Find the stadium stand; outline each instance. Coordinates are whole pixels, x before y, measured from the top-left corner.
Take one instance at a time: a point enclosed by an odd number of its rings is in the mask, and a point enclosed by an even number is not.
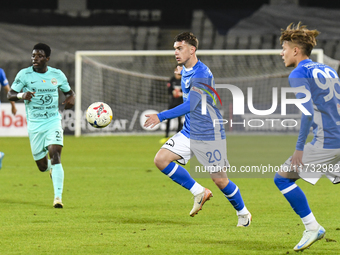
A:
[[[53,62],[51,64],[66,71],[72,87],[74,76],[74,51],[79,50],[168,50],[172,48],[172,38],[178,33],[185,30],[191,30],[200,40],[199,49],[280,49],[279,38],[279,29],[296,19],[296,15],[310,27],[314,26],[322,32],[319,37],[317,48],[322,48],[327,56],[336,60],[340,60],[340,32],[338,26],[323,25],[340,19],[339,11],[308,7],[286,7],[265,5],[255,11],[247,13],[239,20],[232,20],[227,24],[224,19],[223,10],[214,16],[215,12],[209,12],[203,9],[193,10],[190,25],[179,28],[163,26],[162,21],[162,10],[128,10],[124,11],[110,10],[90,10],[74,13],[72,17],[57,10],[17,10],[21,15],[15,15],[10,11],[3,15],[0,21],[0,32],[5,39],[0,45],[1,56],[0,65],[6,72],[10,82],[14,81],[14,76],[18,70],[29,65],[29,58],[27,54],[34,43],[42,40],[52,46]],[[20,24],[19,18],[13,19],[13,17],[20,17],[31,22],[38,22],[37,16],[42,20],[48,20],[47,26],[26,25]],[[223,65],[220,58],[212,58],[216,65]],[[319,17],[326,22],[320,22],[310,16]],[[105,22],[122,25],[113,25],[107,26]],[[91,23],[99,25],[91,27]],[[268,63],[273,66],[277,63]],[[231,19],[237,19],[236,15]],[[273,15],[279,18],[273,19]],[[4,22],[5,18],[9,22]]]

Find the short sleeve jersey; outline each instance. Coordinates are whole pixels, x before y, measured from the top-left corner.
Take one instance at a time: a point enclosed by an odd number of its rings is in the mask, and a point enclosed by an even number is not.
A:
[[[332,68],[322,63],[314,62],[311,59],[307,59],[300,62],[296,68],[291,73],[289,77],[289,82],[291,87],[302,87],[310,91],[314,110],[314,114],[312,127],[313,127],[314,138],[311,143],[318,147],[326,149],[335,149],[340,148],[340,81],[337,72]],[[297,98],[305,96],[297,94]]]
[[[59,89],[63,92],[67,92],[71,90],[66,77],[61,70],[48,66],[47,72],[43,73],[39,73],[34,71],[32,66],[19,71],[11,87],[15,92],[35,92],[35,96],[29,101],[24,99],[26,112],[28,131],[31,132],[40,132],[46,130],[55,125],[61,125],[61,116],[59,112]]]

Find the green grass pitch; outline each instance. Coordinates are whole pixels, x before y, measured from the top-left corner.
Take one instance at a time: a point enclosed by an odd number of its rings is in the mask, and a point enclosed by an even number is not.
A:
[[[53,209],[53,187],[48,173],[40,173],[31,155],[28,138],[0,138],[0,150],[6,152],[0,175],[0,255],[25,254],[180,254],[294,254],[293,248],[300,239],[304,228],[301,221],[275,186],[272,179],[274,174],[263,176],[259,173],[258,178],[231,178],[239,187],[247,207],[253,215],[253,222],[249,228],[236,228],[237,220],[235,211],[223,195],[208,177],[195,180],[212,190],[214,197],[204,205],[203,209],[193,218],[189,216],[193,201],[191,193],[181,187],[159,172],[154,165],[153,159],[160,146],[159,142],[160,136],[123,136],[85,137],[77,138],[66,135],[62,155],[62,162],[65,172],[65,178],[63,199],[64,209]],[[314,187],[299,179],[298,184],[305,192],[313,212],[317,219],[326,229],[326,237],[304,252],[304,254],[340,254],[340,225],[339,218],[340,206],[338,194],[340,186],[334,185],[323,177]],[[297,136],[241,136],[233,135],[228,137],[228,158],[231,164],[237,167],[249,165],[280,165],[293,153]]]

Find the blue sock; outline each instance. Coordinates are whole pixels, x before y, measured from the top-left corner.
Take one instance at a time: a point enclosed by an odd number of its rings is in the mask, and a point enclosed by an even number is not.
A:
[[[54,164],[56,165],[52,165],[52,179],[54,190],[54,194],[55,198],[58,197],[61,199],[62,197],[63,188],[64,176],[64,172],[63,168],[61,164]]]
[[[274,176],[274,181],[276,185],[287,200],[290,204],[294,211],[302,218],[310,214],[311,212],[307,199],[303,191],[295,184],[295,180],[285,178],[276,173],[275,178]]]
[[[166,174],[169,177],[174,181],[179,184],[185,188],[189,190],[192,188],[195,183],[195,180],[193,179],[192,178],[186,169],[185,169],[181,166],[173,162],[171,162],[167,167],[162,170],[162,173]]]
[[[221,190],[224,194],[225,196],[237,211],[241,211],[244,207],[245,206],[240,192],[236,184],[229,180],[229,182],[227,186],[225,188]]]

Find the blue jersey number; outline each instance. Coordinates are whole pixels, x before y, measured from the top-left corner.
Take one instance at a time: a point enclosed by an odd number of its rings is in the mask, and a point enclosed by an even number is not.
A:
[[[221,154],[219,150],[215,150],[212,152],[207,152],[206,155],[208,158],[208,162],[210,163],[214,163],[216,161],[220,161],[221,159]]]

